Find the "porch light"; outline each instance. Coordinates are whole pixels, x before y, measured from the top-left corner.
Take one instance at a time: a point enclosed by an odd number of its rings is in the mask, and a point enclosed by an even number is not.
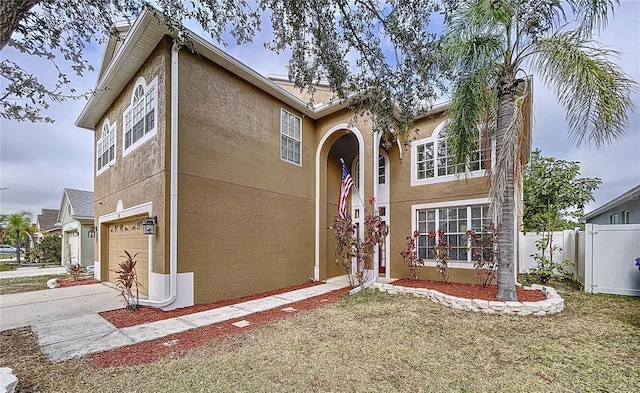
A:
[[[88,238],[95,238],[96,236],[97,228],[95,226],[91,226],[87,232]]]
[[[155,226],[157,223],[157,217],[155,216],[150,216],[144,220],[142,224],[143,229],[143,233],[147,235],[154,235],[155,233]]]

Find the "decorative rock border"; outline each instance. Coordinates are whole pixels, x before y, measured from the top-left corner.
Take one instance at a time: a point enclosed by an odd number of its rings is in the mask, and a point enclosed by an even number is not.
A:
[[[561,312],[565,308],[564,300],[558,294],[555,289],[551,287],[534,284],[530,287],[524,287],[525,290],[539,290],[543,292],[547,298],[546,300],[534,302],[513,302],[491,301],[476,299],[459,298],[454,296],[444,294],[438,291],[424,288],[415,288],[411,287],[395,286],[391,284],[374,283],[372,287],[391,294],[400,293],[411,294],[418,297],[425,297],[437,303],[454,309],[477,312],[483,312],[489,314],[504,314],[527,315],[544,316]]]
[[[14,393],[18,382],[17,378],[13,373],[13,369],[6,367],[0,367],[0,393]]]

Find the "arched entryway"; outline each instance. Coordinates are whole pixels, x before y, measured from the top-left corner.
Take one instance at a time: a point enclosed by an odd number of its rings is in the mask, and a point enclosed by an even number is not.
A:
[[[331,128],[323,137],[318,146],[316,155],[316,241],[314,279],[321,280],[342,275],[344,271],[341,266],[335,263],[335,239],[333,233],[329,228],[333,219],[337,214],[342,165],[341,158],[354,179],[354,183],[362,188],[364,184],[364,170],[360,170],[354,173],[354,166],[358,161],[358,157],[364,157],[364,140],[361,132],[357,128],[343,122]],[[361,206],[364,199],[362,191],[354,187],[351,193],[349,202],[350,212],[356,223],[364,218],[364,210]],[[362,231],[362,223],[359,230]],[[357,214],[355,209],[359,209]]]

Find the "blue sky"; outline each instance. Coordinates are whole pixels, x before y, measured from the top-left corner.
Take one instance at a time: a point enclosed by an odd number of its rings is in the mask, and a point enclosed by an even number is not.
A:
[[[32,211],[34,220],[43,208],[59,209],[63,188],[93,190],[93,132],[75,127],[74,123],[87,100],[81,99],[52,105],[45,114],[57,120],[54,124],[24,123],[0,120],[0,188],[6,188],[0,192],[0,213],[10,213],[22,210]],[[563,109],[534,73],[534,114],[533,147],[541,149],[543,155],[581,162],[581,176],[602,178],[603,183],[594,194],[596,201],[587,206],[587,211],[592,210],[640,183],[640,92],[634,92],[635,112],[631,114],[628,129],[624,137],[603,148],[598,149],[585,145],[578,147],[569,139]],[[598,41],[620,52],[619,58],[615,59],[634,80],[640,80],[640,1],[622,1],[605,30],[601,32]],[[231,45],[224,50],[261,74],[286,74],[287,55],[279,56],[263,48],[261,43],[269,39],[265,31],[254,40],[255,44],[240,46]],[[96,72],[72,80],[77,91],[87,91],[95,85]],[[86,56],[95,67],[99,67],[103,50],[98,44],[87,47]],[[44,71],[52,69],[46,62],[29,58],[28,66],[44,78],[52,78]],[[3,58],[18,59],[20,55],[8,47],[0,53]]]

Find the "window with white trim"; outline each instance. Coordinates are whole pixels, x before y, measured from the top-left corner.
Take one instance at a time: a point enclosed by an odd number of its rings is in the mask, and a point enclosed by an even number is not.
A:
[[[440,181],[454,180],[460,172],[456,170],[452,163],[452,157],[447,148],[446,137],[446,127],[447,121],[436,129],[431,137],[418,140],[412,143],[412,152],[411,156],[412,166],[412,185],[417,185]],[[487,160],[484,153],[479,140],[476,148],[472,155],[472,160],[467,164],[465,169],[471,177],[480,176],[484,176],[485,172]]]
[[[157,76],[149,85],[145,84],[144,78],[140,77],[134,89],[130,106],[124,111],[123,120],[124,127],[123,148],[123,156],[125,156],[156,134],[157,130]]]
[[[281,159],[296,165],[301,165],[301,130],[302,122],[301,118],[281,108]]]
[[[434,260],[434,252],[433,247],[436,243],[439,229],[443,229],[446,241],[451,247],[449,254],[451,261],[472,262],[471,250],[467,246],[467,230],[474,230],[479,234],[484,229],[488,228],[493,220],[489,216],[489,204],[457,206],[416,210],[416,221],[419,234],[417,243],[418,257],[425,260]]]
[[[617,213],[610,215],[610,224],[619,224],[619,214]]]
[[[622,212],[622,223],[625,224],[629,224],[630,222],[630,210],[626,210]]]
[[[96,144],[96,169],[98,175],[115,163],[115,148],[116,128],[116,124],[111,124],[107,118],[102,127],[101,135]]]
[[[378,166],[379,164],[378,180],[378,184],[385,184],[386,182],[386,171],[385,173],[386,167],[386,162],[385,157],[381,154],[379,155],[379,159]]]
[[[353,170],[351,171],[352,175],[352,181],[353,179],[355,189],[358,190],[360,189],[360,169],[359,158],[360,157],[356,158],[354,163],[353,166]]]

